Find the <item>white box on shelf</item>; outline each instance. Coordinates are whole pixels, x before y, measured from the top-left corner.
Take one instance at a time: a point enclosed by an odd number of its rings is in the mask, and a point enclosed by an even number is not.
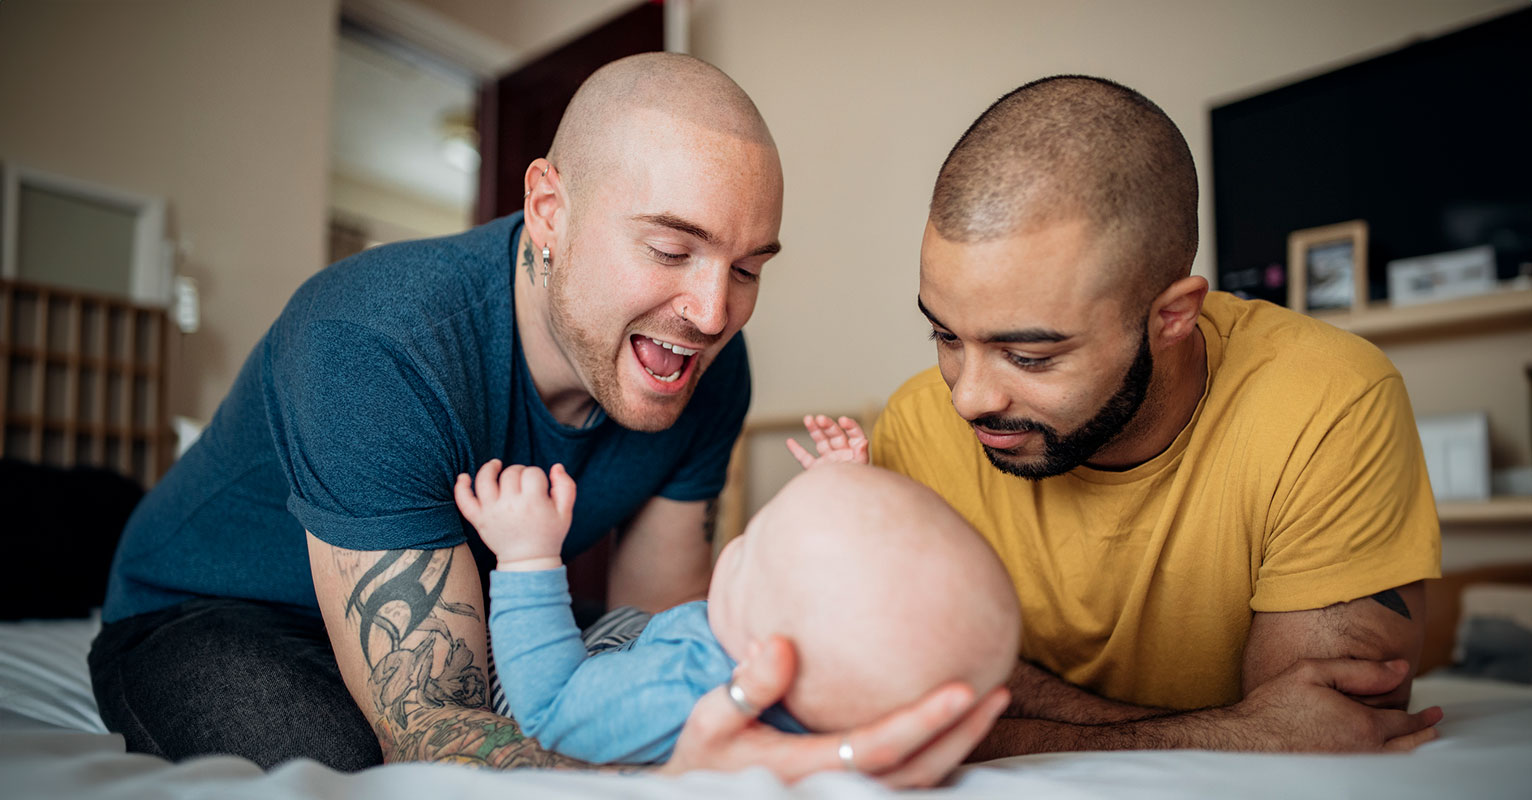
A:
[[[1413,305],[1487,293],[1496,291],[1496,261],[1494,248],[1490,244],[1467,249],[1390,261],[1387,265],[1389,300],[1395,306]]]
[[[1491,494],[1488,414],[1483,411],[1421,417],[1416,419],[1434,497],[1439,500],[1487,500]]]

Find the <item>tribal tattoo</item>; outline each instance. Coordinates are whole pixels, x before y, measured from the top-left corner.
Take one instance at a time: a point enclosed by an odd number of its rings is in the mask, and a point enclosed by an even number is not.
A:
[[[341,575],[356,582],[345,604],[346,619],[355,623],[363,655],[370,670],[366,691],[373,707],[368,715],[390,760],[433,760],[501,768],[518,767],[582,766],[579,762],[546,751],[525,736],[513,720],[498,716],[488,708],[486,675],[463,638],[454,636],[447,621],[452,614],[484,624],[475,607],[442,599],[453,562],[453,549],[387,551],[380,555],[336,550],[336,564]]]
[[[1394,588],[1369,596],[1375,601],[1407,619],[1412,619],[1409,609],[1400,594]]]
[[[356,618],[361,649],[371,671],[369,684],[378,714],[386,714],[394,724],[404,728],[411,712],[424,708],[439,708],[449,704],[473,707],[485,706],[486,682],[483,670],[474,664],[473,654],[462,638],[455,638],[437,609],[481,621],[472,606],[447,602],[441,598],[454,557],[452,549],[388,551],[361,576],[347,601],[345,611],[347,619]]]

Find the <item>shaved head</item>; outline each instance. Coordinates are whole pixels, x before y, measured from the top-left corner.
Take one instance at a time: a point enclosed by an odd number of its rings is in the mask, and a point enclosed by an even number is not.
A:
[[[733,80],[715,67],[690,56],[671,53],[645,53],[617,60],[600,68],[583,83],[566,108],[547,157],[570,182],[570,192],[578,199],[591,178],[616,166],[633,122],[647,111],[679,119],[703,129],[753,143],[775,147],[769,131],[753,101]]]
[[[942,239],[962,243],[987,242],[1069,219],[1085,219],[1106,242],[1110,261],[1105,279],[1128,289],[1130,302],[1143,306],[1173,282],[1188,275],[1198,245],[1197,182],[1192,156],[1178,128],[1158,106],[1133,90],[1104,79],[1082,76],[1056,76],[1029,83],[1006,95],[984,112],[958,141],[941,168],[931,202],[930,222]]]

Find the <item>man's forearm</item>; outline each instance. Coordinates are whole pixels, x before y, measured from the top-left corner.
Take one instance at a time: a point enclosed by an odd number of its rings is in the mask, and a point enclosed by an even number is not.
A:
[[[1129,704],[1101,697],[1074,685],[1025,660],[1019,662],[1008,684],[1012,697],[1012,704],[1004,716],[1008,718],[1025,718],[1031,721],[1043,720],[1082,725],[1094,725],[1139,720],[1166,714],[1168,710]]]
[[[1401,710],[1373,708],[1358,702],[1353,697],[1384,695],[1408,679],[1408,663],[1402,659],[1386,662],[1339,658],[1301,660],[1279,675],[1251,691],[1243,700],[1230,706],[1165,714],[1141,719],[1093,724],[1081,724],[1039,719],[1001,719],[971,757],[980,760],[1042,752],[1079,750],[1164,749],[1176,748],[1284,752],[1377,752],[1381,750],[1408,750],[1435,737],[1432,728],[1442,717],[1439,708],[1409,714]]]
[[[1228,707],[1201,711],[1165,714],[1154,718],[1099,724],[1076,724],[1038,719],[1000,719],[969,760],[981,761],[1010,756],[1036,753],[1095,750],[1173,749],[1262,750],[1278,749],[1229,723],[1235,713]]]
[[[497,768],[537,767],[542,768],[591,768],[586,763],[544,750],[536,741],[525,736],[513,720],[498,715],[487,709],[473,709],[461,707],[448,707],[417,713],[405,729],[396,730],[387,718],[374,723],[386,761],[439,761]]]
[[[544,750],[511,720],[496,714],[488,707],[488,678],[483,667],[483,626],[477,577],[466,545],[438,550],[347,551],[309,537],[317,591],[342,672],[360,708],[369,719],[386,761],[441,761],[491,767],[585,767],[589,765]]]

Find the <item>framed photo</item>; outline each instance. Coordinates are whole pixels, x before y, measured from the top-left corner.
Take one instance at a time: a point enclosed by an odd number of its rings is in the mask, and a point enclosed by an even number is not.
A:
[[[1368,229],[1365,220],[1354,220],[1338,224],[1295,231],[1288,236],[1288,306],[1299,312],[1351,309],[1365,307],[1368,297],[1367,274],[1367,249]]]
[[[143,304],[166,306],[171,298],[172,251],[165,238],[167,206],[164,200],[11,164],[0,165],[0,278],[59,286],[128,298]]]

